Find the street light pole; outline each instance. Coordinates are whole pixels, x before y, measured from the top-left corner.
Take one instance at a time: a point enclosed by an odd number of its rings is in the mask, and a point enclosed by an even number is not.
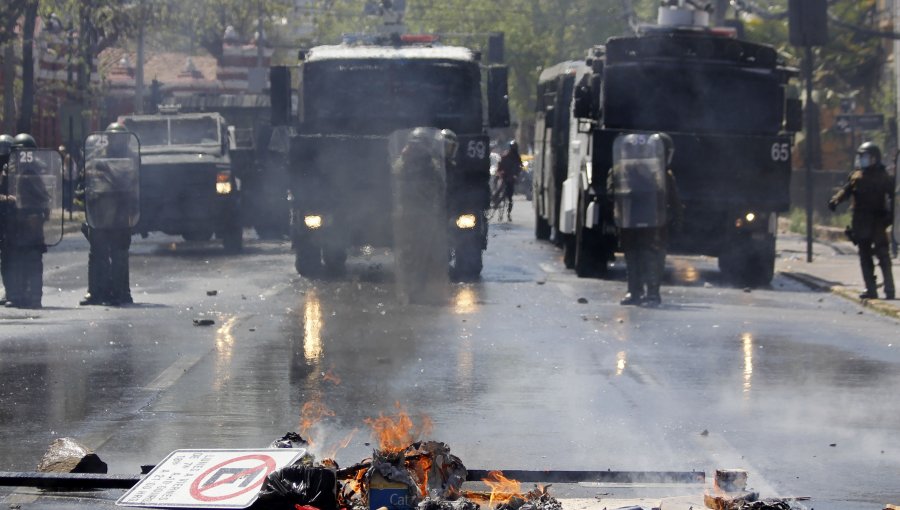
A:
[[[806,173],[805,177],[806,207],[807,262],[813,262],[813,184],[813,162],[814,152],[812,130],[817,127],[813,125],[814,115],[812,95],[813,91],[813,50],[811,45],[805,45],[805,60],[804,71],[806,86],[806,139],[805,143],[806,149]]]

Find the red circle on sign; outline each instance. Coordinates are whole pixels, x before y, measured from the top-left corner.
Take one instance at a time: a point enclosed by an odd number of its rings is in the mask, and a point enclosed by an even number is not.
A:
[[[210,468],[195,479],[190,488],[190,493],[193,498],[200,501],[211,502],[229,499],[242,495],[252,490],[257,489],[262,485],[265,479],[276,467],[275,461],[272,457],[265,455],[248,455],[240,457],[234,458],[220,463]],[[202,492],[218,486],[222,483],[215,484],[211,487],[200,487],[200,482],[215,471],[230,464],[246,460],[258,460],[264,463],[266,471],[259,481],[234,493],[218,496],[207,496]],[[247,468],[250,469],[258,469],[256,468]]]

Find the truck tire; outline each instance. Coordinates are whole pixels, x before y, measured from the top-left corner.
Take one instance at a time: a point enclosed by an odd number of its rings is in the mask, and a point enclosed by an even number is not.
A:
[[[294,250],[295,254],[295,269],[301,276],[310,277],[317,277],[321,272],[322,267],[321,254],[321,250],[317,247],[307,242],[301,241],[296,241]]]
[[[573,234],[567,234],[557,233],[563,250],[563,259],[566,269],[575,269],[576,253],[576,236]]]
[[[323,248],[322,258],[324,263],[324,268],[326,273],[333,276],[343,274],[346,268],[347,252],[345,248]]]
[[[536,239],[541,240],[547,240],[550,238],[551,230],[549,223],[541,217],[536,203],[535,206],[535,235]]]
[[[737,242],[731,243],[728,249],[720,254],[718,261],[719,268],[727,280],[736,285],[748,287],[758,287],[770,284],[774,276],[775,256],[775,241],[773,236],[769,236],[763,240],[742,239]]]
[[[476,240],[466,240],[457,242],[454,250],[452,259],[451,276],[456,281],[470,281],[478,279],[483,268],[483,252],[480,245],[481,243]]]
[[[210,229],[210,231],[201,231],[187,232],[182,234],[182,238],[186,241],[193,242],[202,242],[209,241],[213,237],[213,233]]]
[[[578,277],[605,277],[607,272],[607,264],[606,255],[601,238],[594,230],[585,228],[586,219],[585,214],[585,200],[580,198],[576,214],[575,255],[574,268]]]
[[[234,225],[227,228],[222,237],[223,247],[226,253],[240,253],[243,249],[243,228],[239,225]]]

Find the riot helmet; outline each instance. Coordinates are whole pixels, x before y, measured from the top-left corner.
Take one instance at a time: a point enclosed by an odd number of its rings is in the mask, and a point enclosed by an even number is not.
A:
[[[15,136],[13,146],[16,148],[38,148],[35,140],[30,134],[24,133],[20,133]]]
[[[666,164],[670,165],[674,155],[674,143],[671,137],[666,133],[661,132],[656,134],[662,141],[664,146],[666,158]]]
[[[445,143],[445,156],[449,159],[455,159],[457,153],[458,147],[458,139],[456,135],[452,130],[448,129],[442,129],[441,134]]]
[[[130,136],[126,134],[127,130],[123,125],[116,122],[109,124],[105,131],[109,133],[108,138],[109,145],[107,151],[108,156],[113,157],[126,157],[128,154],[128,146]]]
[[[879,147],[872,142],[865,142],[857,148],[856,166],[862,169],[865,169],[876,165],[881,162],[881,151]]]
[[[2,134],[0,137],[0,167],[8,161],[8,160],[14,144],[14,138],[6,134]]]

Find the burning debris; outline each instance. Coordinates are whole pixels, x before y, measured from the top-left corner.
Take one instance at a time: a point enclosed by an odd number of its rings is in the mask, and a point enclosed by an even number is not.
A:
[[[794,508],[785,499],[759,499],[759,493],[747,490],[748,473],[744,470],[734,469],[720,469],[716,470],[713,489],[704,495],[704,502],[707,508],[714,510],[790,510]]]
[[[331,458],[318,460],[311,455],[304,456],[298,464],[270,474],[260,494],[260,501],[268,508],[315,510],[479,510],[485,503],[492,510],[562,510],[561,504],[547,493],[546,487],[540,487],[523,494],[519,482],[507,478],[499,471],[491,472],[485,481],[491,492],[464,492],[461,487],[469,475],[461,460],[450,453],[450,447],[443,442],[418,440],[430,433],[433,424],[426,416],[415,420],[397,403],[397,415],[381,416],[366,420],[378,442],[371,458],[343,469]],[[307,431],[323,417],[332,415],[320,404],[304,405],[302,424]],[[287,448],[310,447],[313,443],[292,432],[271,443],[272,447]],[[345,448],[357,430],[353,430],[338,446]]]

